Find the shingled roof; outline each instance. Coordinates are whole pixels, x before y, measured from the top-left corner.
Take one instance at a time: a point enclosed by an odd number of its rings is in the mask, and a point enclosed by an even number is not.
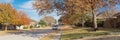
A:
[[[36,22],[37,24],[37,21],[36,21],[32,19],[31,18],[31,22]]]
[[[111,18],[116,18],[116,14],[117,16],[119,14],[120,16],[120,13],[112,13],[106,12],[102,12],[98,14],[97,13],[97,18],[100,19]]]

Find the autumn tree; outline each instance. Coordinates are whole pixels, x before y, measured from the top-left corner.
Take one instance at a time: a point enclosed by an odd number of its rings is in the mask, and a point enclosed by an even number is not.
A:
[[[25,13],[18,12],[18,11],[11,6],[11,4],[0,4],[0,11],[1,9],[0,14],[0,23],[5,26],[5,30],[7,30],[8,25],[12,24],[13,25],[18,25],[29,24],[30,23],[29,19],[30,20]]]
[[[12,18],[11,23],[13,25],[19,25],[20,24],[19,20],[20,22],[20,17],[17,11],[17,10],[14,9],[10,12],[13,12],[11,16],[12,16],[11,20]]]
[[[52,17],[50,16],[46,16],[41,19],[41,20],[45,22],[47,26],[56,24],[56,20]]]
[[[86,14],[82,13],[83,14],[75,14],[71,16],[70,15],[70,19],[73,24],[78,24],[79,22],[82,26],[83,28],[84,26],[86,21],[90,21],[92,17],[90,14]],[[64,18],[64,20],[65,20],[65,19]]]
[[[44,26],[42,25],[46,25],[46,23],[42,20],[40,20],[39,25]]]
[[[1,13],[0,16],[1,20],[0,23],[4,25],[5,25],[5,30],[7,30],[7,26],[11,23],[12,17],[13,12],[14,14],[12,6],[9,4],[0,4]]]
[[[70,16],[69,18],[70,15],[62,15],[59,20],[61,20],[59,21],[63,24],[72,24],[70,20],[69,21]]]
[[[106,7],[109,9],[112,7],[113,7],[118,4],[119,4],[120,0],[36,0],[34,4],[33,5],[35,8],[36,9],[39,11],[39,14],[44,14],[49,13],[54,11],[52,10],[57,10],[60,14],[67,15],[65,14],[70,15],[71,15],[79,13],[79,14],[84,13],[91,13],[93,17],[94,29],[97,30],[98,29],[96,19],[97,19],[96,16],[99,12],[100,9]]]
[[[29,25],[30,24],[30,20],[31,20],[24,11],[20,11],[19,13],[21,25]]]
[[[12,16],[11,20],[12,18],[12,23],[10,24],[17,26],[25,25],[29,25],[30,23],[30,19],[26,14],[24,11],[18,11],[14,9],[13,9],[12,13],[13,12],[11,16]]]

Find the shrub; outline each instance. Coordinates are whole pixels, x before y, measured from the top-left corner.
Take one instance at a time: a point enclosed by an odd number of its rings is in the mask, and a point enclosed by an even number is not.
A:
[[[23,29],[28,29],[28,27],[23,27]]]
[[[30,28],[33,28],[33,26],[30,26]]]

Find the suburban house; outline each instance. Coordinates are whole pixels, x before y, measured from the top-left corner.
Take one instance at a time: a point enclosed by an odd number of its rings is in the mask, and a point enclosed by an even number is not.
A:
[[[37,26],[38,22],[34,20],[31,20],[30,25],[30,26],[34,27],[33,28]]]
[[[106,27],[118,28],[120,25],[120,13],[119,12],[117,13],[109,13],[109,14],[106,12],[102,12],[104,13],[101,13],[97,15],[97,19],[100,19],[104,21],[104,22],[103,26]]]
[[[37,23],[37,21],[31,19],[30,24],[28,25],[22,25],[19,27],[20,26],[16,26],[16,29],[28,29],[36,27]]]

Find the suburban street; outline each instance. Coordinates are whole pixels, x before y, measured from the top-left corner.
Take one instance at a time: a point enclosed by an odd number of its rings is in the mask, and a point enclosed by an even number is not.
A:
[[[54,30],[48,29],[40,29],[42,30],[38,29],[36,29],[27,31],[24,30],[20,32],[14,33],[9,33],[9,34],[4,36],[0,36],[0,40],[40,40],[40,38],[44,37],[44,36],[49,34],[47,33],[50,33]]]
[[[0,0],[0,40],[120,40],[120,0]]]

